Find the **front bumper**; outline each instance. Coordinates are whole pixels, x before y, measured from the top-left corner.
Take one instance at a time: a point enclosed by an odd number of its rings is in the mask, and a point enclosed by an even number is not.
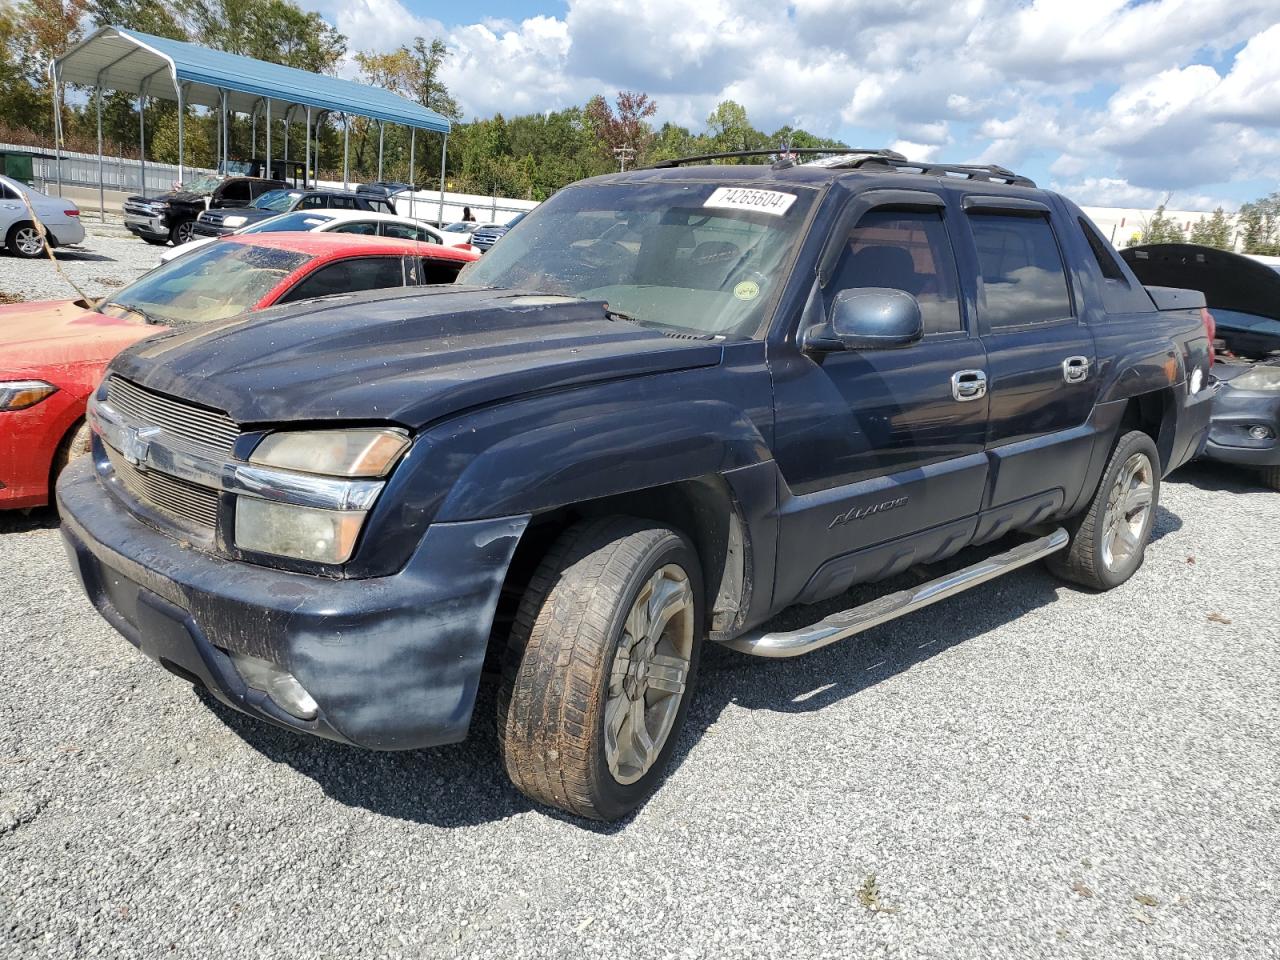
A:
[[[1204,456],[1209,459],[1234,464],[1258,467],[1280,465],[1280,393],[1234,389],[1229,381],[1223,384],[1214,405],[1208,440],[1204,449]],[[1249,436],[1249,429],[1255,426],[1264,426],[1270,430],[1271,438],[1258,440]]]
[[[203,237],[214,238],[231,235],[244,226],[244,224],[236,227],[229,227],[218,225],[213,225],[197,220],[192,229],[192,233],[193,237]]]
[[[162,216],[146,216],[125,212],[124,217],[124,224],[127,230],[137,236],[144,237],[163,237],[167,239],[169,235],[169,229]]]
[[[85,591],[104,618],[140,650],[178,674],[204,685],[221,702],[250,715],[290,729],[372,749],[411,749],[459,741],[466,737],[498,597],[512,555],[529,518],[525,516],[432,525],[406,566],[393,576],[360,580],[333,580],[221,559],[188,547],[136,519],[102,488],[87,457],[64,471],[57,493],[66,547]],[[314,720],[297,720],[260,691],[246,685],[233,666],[228,650],[269,660],[294,674],[320,708]]]

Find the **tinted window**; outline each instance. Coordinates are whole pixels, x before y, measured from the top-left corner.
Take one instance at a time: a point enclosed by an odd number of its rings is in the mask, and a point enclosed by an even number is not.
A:
[[[375,211],[390,214],[396,214],[395,206],[390,202],[384,199],[378,198],[366,198],[367,204],[369,208]]]
[[[1102,239],[1090,223],[1081,217],[1078,221],[1093,254],[1104,277],[1109,280],[1117,280],[1127,283],[1123,272],[1119,266],[1114,251],[1109,243]]]
[[[1046,218],[991,214],[971,214],[970,219],[979,260],[979,271],[983,294],[982,313],[990,327],[997,328],[1056,321],[1072,317],[1072,312],[1066,277],[1055,237]]]
[[[303,280],[283,298],[282,303],[343,293],[403,286],[405,282],[402,260],[398,257],[365,257],[339,261],[322,267]]]
[[[410,240],[418,240],[430,242],[432,238],[421,228],[411,225],[384,221],[381,225],[382,235],[387,237]]]
[[[11,200],[19,200],[20,198],[16,191],[5,183],[0,183],[0,199]]]
[[[240,205],[247,205],[251,198],[249,181],[241,181],[227,182],[221,189],[220,196],[222,202]]]
[[[321,209],[333,206],[327,197],[313,194],[305,196],[298,205],[298,209]]]
[[[954,332],[961,329],[955,262],[941,213],[876,210],[865,215],[852,232],[828,291],[829,298],[840,290],[867,287],[884,287],[903,290],[915,296],[920,305],[925,334]]]
[[[424,284],[445,284],[454,282],[464,263],[460,261],[428,258],[422,258],[421,263],[422,274],[420,282]]]
[[[334,228],[330,232],[346,234],[366,235],[371,236],[377,235],[377,224],[369,221],[361,221],[343,224]]]

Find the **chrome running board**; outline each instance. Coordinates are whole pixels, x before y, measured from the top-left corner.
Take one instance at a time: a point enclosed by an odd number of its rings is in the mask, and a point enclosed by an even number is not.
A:
[[[1059,528],[1045,536],[1020,544],[1007,551],[918,586],[886,595],[868,603],[834,613],[820,622],[793,631],[768,633],[758,629],[724,642],[726,646],[746,654],[775,658],[791,657],[805,654],[947,598],[1041,559],[1066,547],[1070,539],[1065,529]]]

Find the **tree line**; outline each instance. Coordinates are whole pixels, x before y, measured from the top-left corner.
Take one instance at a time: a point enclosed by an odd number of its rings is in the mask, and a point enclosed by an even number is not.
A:
[[[788,126],[769,133],[753,127],[743,106],[729,100],[718,105],[698,132],[672,123],[652,124],[658,104],[645,93],[622,91],[561,110],[508,117],[501,113],[463,123],[461,110],[439,75],[450,53],[442,39],[420,37],[390,52],[355,51],[350,54],[364,82],[389,89],[454,121],[447,148],[446,177],[449,190],[540,200],[577,179],[684,155],[770,148],[784,141],[796,146],[836,146],[840,144]],[[348,55],[347,38],[316,14],[303,11],[291,0],[0,0],[0,139],[52,148],[54,124],[48,65],[98,25],[115,25],[320,73],[335,74]],[[104,153],[136,159],[139,149],[137,96],[116,91],[103,96]],[[149,99],[145,105],[146,155],[152,161],[178,163],[177,106],[169,100]],[[96,153],[96,113],[86,91],[63,91],[64,149]],[[218,116],[215,111],[194,107],[184,119],[185,163],[198,167],[216,166]],[[349,167],[352,182],[374,179],[378,172],[378,127],[376,121],[352,117],[349,129]],[[340,119],[328,115],[318,131],[317,177],[340,180],[343,160],[343,132]],[[234,159],[248,159],[265,153],[265,119],[228,117],[229,155]],[[409,180],[410,134],[404,127],[388,124],[383,131],[383,179]],[[441,168],[441,136],[420,134],[414,139],[415,179],[423,188],[435,185]],[[301,159],[302,123],[294,123],[289,132],[292,159]],[[280,155],[285,123],[273,119],[273,154]]]

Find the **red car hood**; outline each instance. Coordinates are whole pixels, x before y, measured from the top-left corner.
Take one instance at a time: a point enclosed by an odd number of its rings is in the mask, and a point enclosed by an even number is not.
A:
[[[51,301],[0,306],[0,380],[27,377],[43,379],[60,386],[71,386],[64,380],[81,381],[84,368],[101,368],[121,350],[139,340],[168,329],[146,324],[138,320],[115,318],[87,310],[78,301]]]

